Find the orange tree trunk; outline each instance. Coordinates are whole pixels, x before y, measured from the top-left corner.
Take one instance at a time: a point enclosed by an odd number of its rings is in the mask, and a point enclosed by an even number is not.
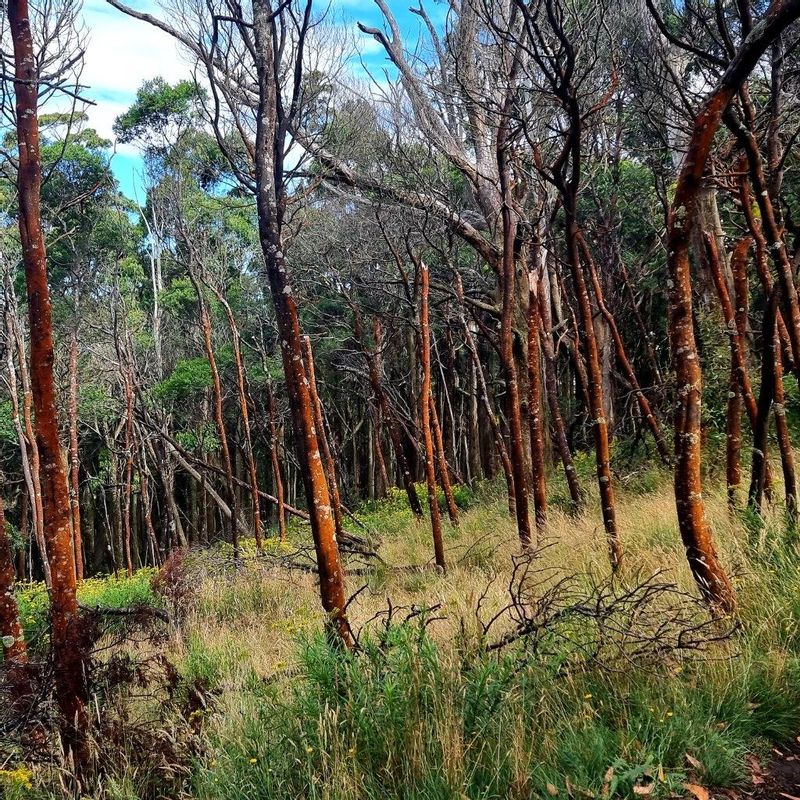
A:
[[[325,430],[322,405],[317,389],[315,367],[311,342],[308,336],[302,337],[303,354],[316,431],[330,492],[337,537],[342,537],[343,533],[342,507],[334,460],[332,454]]]
[[[70,488],[70,500],[72,521],[73,543],[76,567],[76,577],[78,582],[82,582],[84,575],[84,567],[81,528],[79,466],[78,427],[78,381],[77,376],[78,354],[78,343],[77,330],[73,330],[70,343],[69,366],[69,380],[70,384],[68,409],[69,423]]]
[[[528,415],[530,435],[532,474],[532,490],[537,531],[542,532],[547,524],[547,493],[545,463],[545,447],[542,411],[541,348],[539,330],[538,295],[538,274],[531,270],[529,282],[529,301],[527,318],[528,350],[528,382],[529,406]]]
[[[429,318],[429,272],[426,262],[419,260],[420,293],[420,309],[419,313],[420,325],[420,358],[422,366],[422,380],[420,410],[420,420],[424,445],[425,461],[425,470],[435,558],[436,563],[442,570],[446,569],[441,526],[441,518],[437,495],[437,485],[435,475],[435,461],[434,446],[430,418],[431,372]]]
[[[270,446],[271,464],[278,517],[279,539],[283,543],[286,539],[286,514],[284,494],[284,489],[279,452],[279,438],[274,393],[271,381],[268,381],[267,387],[268,397],[268,409],[270,436]]]
[[[617,326],[615,318],[606,304],[594,259],[582,234],[580,238],[580,247],[585,262],[588,268],[597,305],[611,331],[617,358],[636,397],[642,415],[651,432],[662,462],[667,466],[671,465],[671,459],[668,447],[649,402],[642,389],[626,351],[622,337]]]
[[[459,516],[453,493],[451,479],[445,451],[442,432],[432,392],[428,399],[430,410],[430,419],[439,469],[441,483],[450,521],[454,525],[459,525]]]
[[[711,604],[724,611],[732,611],[736,604],[734,592],[717,555],[711,531],[706,519],[701,477],[701,408],[702,376],[692,322],[692,294],[689,253],[691,231],[696,217],[697,198],[712,145],[724,112],[764,52],[789,24],[800,16],[800,0],[773,0],[760,22],[740,47],[717,86],[712,90],[696,116],[668,217],[667,246],[670,284],[669,333],[677,385],[675,428],[676,443],[675,496],[680,530],[690,567],[701,592]]]
[[[617,529],[615,499],[611,473],[608,424],[605,416],[602,383],[602,374],[593,322],[593,315],[587,286],[579,255],[578,244],[579,231],[575,215],[574,197],[566,193],[564,205],[566,222],[567,260],[571,270],[576,296],[580,321],[579,332],[586,359],[590,410],[595,448],[596,468],[603,521],[608,544],[611,567],[615,571],[620,567],[622,559],[622,547]],[[580,156],[576,153],[572,158],[577,162]],[[577,187],[577,176],[572,180]]]
[[[298,311],[283,250],[283,218],[287,201],[283,160],[290,116],[297,113],[297,101],[288,110],[284,108],[280,89],[276,82],[281,56],[273,47],[279,36],[271,4],[262,0],[254,0],[252,32],[257,79],[258,105],[256,110],[254,160],[259,238],[274,307],[300,470],[306,497],[315,547],[322,605],[329,615],[344,645],[351,646],[354,640],[345,614],[347,602],[344,577],[329,492],[320,454],[320,448],[302,355],[302,342]],[[311,4],[306,3],[301,38],[295,49],[295,97],[299,97],[304,37],[310,20]]]
[[[85,772],[89,762],[86,663],[76,593],[75,561],[70,528],[70,505],[65,468],[61,456],[53,370],[54,352],[52,329],[52,310],[47,279],[47,261],[40,209],[42,175],[38,123],[38,73],[26,0],[10,0],[7,7],[14,48],[18,173],[19,225],[26,279],[30,334],[30,372],[35,415],[35,430],[39,456],[45,543],[51,572],[51,645],[56,700],[61,716],[61,737],[65,752],[73,761],[79,775]]]

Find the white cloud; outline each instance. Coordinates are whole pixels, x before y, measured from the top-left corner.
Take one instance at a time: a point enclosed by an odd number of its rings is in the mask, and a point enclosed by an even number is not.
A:
[[[112,126],[115,118],[130,106],[138,89],[144,81],[159,76],[172,83],[191,76],[191,69],[174,42],[167,34],[144,22],[129,18],[102,0],[87,0],[82,10],[88,37],[82,81],[88,88],[88,95],[97,103],[88,110],[90,124],[103,136],[113,139]],[[157,8],[135,3],[136,9],[157,12]]]

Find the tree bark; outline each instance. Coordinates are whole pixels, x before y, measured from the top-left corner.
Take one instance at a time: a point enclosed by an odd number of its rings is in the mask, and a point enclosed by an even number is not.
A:
[[[432,392],[428,398],[429,406],[430,420],[439,470],[441,483],[449,518],[452,524],[457,526],[459,522],[459,516],[453,493],[450,473],[445,451],[442,432]]]
[[[528,340],[528,389],[529,393],[528,414],[530,434],[532,473],[532,492],[537,530],[541,534],[547,525],[547,487],[546,478],[544,428],[542,417],[542,405],[541,354],[538,305],[539,271],[538,267],[531,271],[529,277],[529,296],[527,328]],[[540,245],[537,244],[534,254],[535,262],[538,261]]]
[[[89,764],[86,662],[76,592],[75,562],[70,531],[70,507],[66,473],[61,456],[53,369],[54,357],[51,302],[47,280],[47,258],[41,221],[40,200],[42,177],[38,121],[38,73],[26,0],[9,0],[7,8],[14,49],[18,162],[19,225],[26,279],[30,334],[31,385],[36,416],[36,438],[39,454],[45,541],[52,577],[51,600],[51,648],[54,667],[55,695],[61,717],[61,738],[67,758],[72,759],[79,778],[84,775]]]
[[[14,585],[15,579],[12,549],[5,518],[3,498],[0,494],[0,645],[2,649],[4,666],[12,685],[18,685],[18,680],[14,676],[15,671],[20,678],[28,659],[24,634],[19,615],[19,610],[14,594]]]
[[[675,495],[680,530],[690,567],[701,592],[714,607],[726,612],[732,611],[736,604],[733,588],[718,558],[711,531],[706,519],[701,477],[701,406],[702,376],[693,328],[691,277],[689,259],[690,234],[695,221],[696,203],[710,151],[724,112],[767,48],[800,13],[800,0],[773,0],[759,24],[743,42],[717,86],[709,93],[695,120],[668,217],[667,246],[670,283],[669,333],[677,382]]]
[[[426,481],[434,547],[435,563],[445,572],[446,566],[442,535],[440,510],[438,502],[435,472],[435,459],[430,417],[431,375],[429,316],[429,272],[426,263],[420,259],[418,264],[420,284],[420,309],[419,313],[420,327],[420,357],[422,368],[422,379],[420,407],[420,423],[424,444]]]
[[[303,336],[302,341],[303,355],[308,383],[308,389],[313,411],[314,422],[329,488],[337,537],[342,538],[343,532],[342,507],[335,465],[325,429],[322,405],[317,389],[315,367],[311,342],[309,336]]]
[[[653,412],[649,402],[642,390],[634,369],[627,354],[623,340],[613,315],[607,307],[594,260],[582,233],[580,239],[580,248],[592,282],[596,303],[608,326],[613,338],[617,359],[624,372],[638,403],[640,411],[654,439],[658,452],[663,464],[671,466],[671,458],[667,444],[662,434],[660,426]]]
[[[211,289],[225,311],[230,331],[237,377],[237,386],[240,410],[244,434],[245,453],[250,483],[253,520],[253,528],[257,550],[262,551],[262,528],[258,479],[253,444],[248,401],[247,380],[241,348],[241,338],[234,314],[227,300],[222,292],[212,286]]]
[[[260,242],[275,310],[288,395],[294,426],[299,465],[308,505],[320,579],[320,593],[323,607],[333,620],[342,642],[347,646],[353,645],[352,635],[345,611],[347,599],[334,519],[331,512],[330,495],[321,460],[319,442],[313,419],[313,409],[303,364],[301,333],[296,302],[289,280],[283,249],[282,222],[286,203],[282,161],[286,144],[288,120],[284,118],[276,78],[280,56],[273,48],[273,38],[278,36],[271,4],[265,0],[253,0],[253,35],[259,99],[256,112],[255,169],[255,187]],[[311,5],[306,3],[304,25],[308,24]],[[296,75],[302,75],[302,61],[296,63]],[[302,59],[302,45],[298,45],[298,59]]]
[[[270,458],[276,502],[280,542],[286,542],[286,513],[284,497],[284,485],[282,476],[279,449],[279,440],[274,393],[271,381],[268,381],[267,389],[268,395],[268,407],[270,438]]]
[[[240,556],[237,495],[234,479],[233,463],[224,418],[222,389],[220,377],[213,348],[211,318],[202,289],[191,268],[189,276],[195,290],[198,302],[199,321],[207,359],[211,368],[214,417],[220,441],[220,445],[227,486],[228,503],[231,510],[230,527],[230,536],[234,552],[234,559],[238,560]]]
[[[84,566],[80,506],[80,500],[78,422],[78,342],[77,329],[74,328],[71,335],[69,361],[69,398],[68,407],[69,429],[70,481],[70,499],[73,541],[77,581],[81,582],[84,577]]]

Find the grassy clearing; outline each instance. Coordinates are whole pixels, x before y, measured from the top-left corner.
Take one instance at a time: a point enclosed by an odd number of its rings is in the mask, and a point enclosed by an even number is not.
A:
[[[399,497],[364,514],[364,521],[383,535],[381,554],[387,564],[418,567],[401,570],[381,565],[363,580],[369,584],[352,611],[358,627],[386,607],[389,596],[395,606],[437,607],[433,624],[375,625],[363,637],[364,650],[357,658],[330,649],[318,630],[313,580],[286,587],[283,576],[243,573],[224,601],[224,625],[207,612],[222,598],[218,584],[204,584],[186,628],[202,630],[201,640],[217,666],[214,678],[222,693],[205,729],[209,747],[196,764],[191,791],[198,798],[395,798],[432,800],[585,796],[630,796],[643,791],[665,797],[690,780],[709,786],[733,787],[747,778],[747,756],[798,734],[800,711],[800,571],[785,541],[779,512],[754,535],[751,526],[729,517],[723,496],[710,497],[710,513],[726,562],[735,574],[742,607],[741,630],[731,639],[700,653],[676,653],[640,664],[592,664],[563,643],[582,639],[581,628],[566,629],[534,654],[517,645],[498,655],[486,653],[477,634],[475,607],[482,596],[487,616],[504,605],[516,540],[502,500],[485,488],[457,529],[447,528],[446,542],[451,568],[445,577],[431,570],[428,527],[415,523]],[[670,487],[648,474],[630,479],[620,511],[628,557],[625,582],[662,569],[679,590],[694,593],[678,536]],[[577,520],[556,511],[550,516],[552,545],[542,553],[543,566],[586,583],[601,581],[608,571],[602,529],[592,511]],[[264,596],[261,614],[254,599]]]
[[[690,781],[712,787],[733,787],[747,778],[748,757],[800,733],[800,570],[778,509],[762,526],[729,516],[722,493],[709,496],[709,511],[725,564],[733,571],[741,606],[740,628],[732,637],[698,651],[665,651],[643,642],[670,613],[703,622],[703,616],[688,598],[695,592],[678,537],[670,487],[659,475],[630,475],[618,510],[628,560],[615,597],[657,571],[674,587],[651,608],[626,616],[597,650],[598,622],[577,614],[548,624],[540,635],[494,653],[485,645],[511,629],[513,620],[505,615],[484,639],[475,609],[485,621],[506,605],[517,541],[501,495],[489,485],[460,501],[467,509],[458,528],[446,528],[447,575],[432,570],[429,527],[415,522],[399,495],[362,512],[362,523],[380,534],[382,563],[349,582],[351,591],[366,585],[351,608],[352,624],[361,630],[362,651],[355,656],[332,649],[323,637],[314,576],[286,569],[277,559],[248,559],[243,569],[232,569],[219,553],[193,553],[184,564],[192,591],[182,602],[183,617],[167,644],[183,688],[173,695],[160,719],[192,728],[191,753],[181,791],[166,788],[131,754],[93,796],[123,799],[184,796],[210,800],[270,798],[448,800],[509,798],[668,796]],[[608,585],[606,549],[595,508],[576,519],[552,510],[549,541],[525,590],[532,603],[566,577],[573,597]],[[122,581],[105,600],[147,594],[145,578]],[[206,702],[189,715],[176,709],[198,688]],[[296,542],[273,547],[272,556],[293,554]],[[386,623],[387,597],[395,609],[391,624]],[[709,625],[703,636],[721,634],[724,628]],[[636,644],[644,654],[627,658]]]

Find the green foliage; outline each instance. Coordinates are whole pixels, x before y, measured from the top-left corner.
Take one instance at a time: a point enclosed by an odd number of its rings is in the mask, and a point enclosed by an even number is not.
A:
[[[137,141],[151,142],[153,138],[162,134],[170,125],[188,122],[193,104],[199,99],[199,90],[194,82],[183,80],[174,85],[170,85],[160,76],[144,83],[137,92],[136,100],[129,110],[118,117],[114,123],[113,130],[120,141],[126,143]]]
[[[78,599],[80,604],[92,608],[130,608],[143,605],[160,608],[161,602],[154,593],[151,585],[155,570],[147,568],[138,570],[132,577],[122,574],[93,577],[85,580],[78,586]],[[47,590],[43,583],[17,583],[16,595],[26,640],[31,645],[35,646],[43,640],[48,630],[49,598]]]
[[[13,410],[11,400],[0,401],[0,445],[4,444],[13,445],[17,442],[17,436],[13,422]]]
[[[170,376],[155,386],[153,391],[154,397],[167,402],[176,402],[201,393],[212,386],[212,376],[210,364],[206,358],[191,358],[178,361]]]

